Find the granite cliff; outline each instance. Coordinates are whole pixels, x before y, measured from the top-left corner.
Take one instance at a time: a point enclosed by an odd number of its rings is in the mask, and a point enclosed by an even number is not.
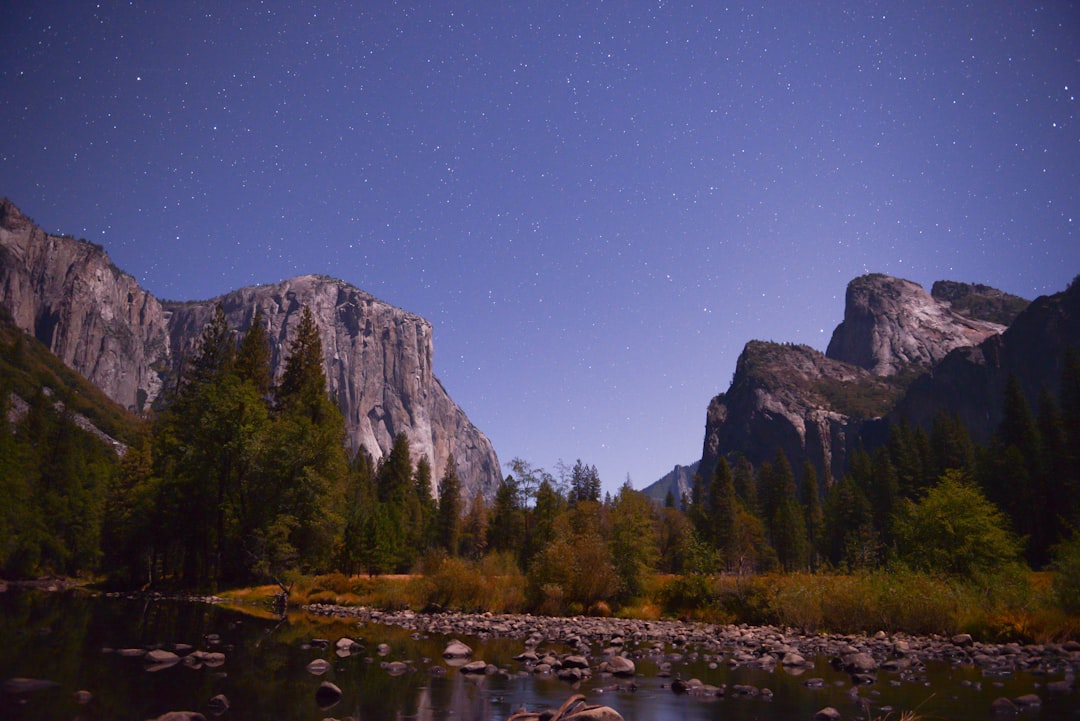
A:
[[[954,348],[971,346],[1003,331],[1005,326],[974,318],[952,311],[950,302],[937,299],[913,282],[878,274],[870,274],[852,280],[847,287],[844,320],[834,331],[826,352],[829,358],[853,364],[880,376],[892,376],[912,366],[929,367],[942,359]]]
[[[781,448],[797,469],[804,459],[812,462],[825,479],[836,479],[845,469],[847,454],[860,440],[865,425],[895,410],[914,380],[959,351],[995,343],[1006,327],[986,318],[1009,319],[1027,302],[984,286],[953,283],[939,284],[937,297],[914,282],[872,273],[852,280],[847,289],[844,319],[835,330],[825,355],[811,347],[752,341],[743,349],[729,390],[714,397],[708,407],[701,465],[701,476],[708,478],[719,456],[740,453],[756,464],[772,459]]]
[[[436,480],[442,473],[449,454],[453,453],[465,493],[491,496],[501,479],[500,464],[488,438],[477,429],[449,396],[433,372],[432,326],[427,320],[383,302],[338,279],[307,275],[272,285],[243,288],[211,300],[181,303],[160,301],[112,263],[102,247],[69,237],[46,234],[5,198],[0,201],[0,305],[10,313],[16,325],[39,339],[68,366],[82,374],[121,405],[141,412],[160,400],[162,388],[176,373],[181,360],[192,353],[216,304],[222,304],[231,328],[243,333],[250,325],[258,307],[263,313],[272,347],[272,368],[276,376],[283,371],[284,355],[304,306],[310,306],[321,334],[329,388],[344,414],[351,447],[364,444],[376,459],[388,453],[397,432],[408,436],[415,461],[425,454],[431,461]]]

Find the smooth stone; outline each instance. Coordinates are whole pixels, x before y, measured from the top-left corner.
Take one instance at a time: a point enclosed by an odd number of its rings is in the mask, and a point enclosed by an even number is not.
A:
[[[325,659],[315,659],[306,665],[306,670],[313,675],[321,675],[326,673],[331,668],[331,664]]]
[[[1043,704],[1041,698],[1035,694],[1025,694],[1012,700],[1016,706],[1023,708],[1034,708],[1039,707]]]
[[[588,661],[583,656],[577,655],[571,655],[562,659],[562,666],[565,668],[575,668],[584,669],[589,667]]]
[[[189,711],[170,711],[155,718],[151,721],[206,721],[205,716],[199,712]]]
[[[385,664],[385,668],[388,674],[392,676],[399,676],[404,674],[409,670],[409,666],[405,663],[400,661],[395,661]]]
[[[76,691],[73,697],[77,704],[84,705],[90,702],[93,698],[91,692],[84,690]]]
[[[460,667],[459,672],[465,674],[482,674],[486,673],[487,667],[487,663],[481,660],[477,660],[464,665]]]
[[[443,653],[443,658],[466,658],[472,656],[473,651],[470,647],[455,638],[449,642]]]
[[[814,721],[838,721],[841,717],[839,711],[833,707],[824,707],[815,713],[814,717]]]
[[[155,649],[146,653],[143,657],[146,662],[154,665],[165,666],[173,665],[179,662],[180,658],[177,654],[161,649]]]

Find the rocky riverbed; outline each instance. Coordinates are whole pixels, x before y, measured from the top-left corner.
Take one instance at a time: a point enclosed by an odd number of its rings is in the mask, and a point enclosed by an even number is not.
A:
[[[860,688],[874,685],[885,672],[890,683],[926,683],[926,665],[932,662],[979,669],[983,680],[968,683],[980,685],[1023,672],[1045,679],[1038,694],[998,698],[994,703],[995,713],[1007,714],[1042,706],[1042,694],[1073,694],[1080,665],[1080,643],[1073,641],[1057,644],[990,644],[974,641],[968,633],[950,637],[879,633],[868,635],[807,634],[788,628],[586,617],[441,613],[432,614],[316,604],[304,607],[310,613],[401,627],[422,635],[460,636],[521,639],[523,651],[516,659],[533,673],[555,673],[569,682],[598,673],[632,679],[635,659],[664,656],[661,668],[671,680],[668,686],[673,692],[697,695],[770,695],[769,688],[712,686],[678,676],[679,661],[706,661],[711,669],[724,665],[730,668],[747,667],[771,671],[780,666],[793,673],[808,675],[804,685],[811,689],[825,682],[813,676],[814,658],[827,658],[829,664],[851,676],[850,696],[858,697]],[[536,651],[549,646],[567,646],[572,652],[560,654]]]

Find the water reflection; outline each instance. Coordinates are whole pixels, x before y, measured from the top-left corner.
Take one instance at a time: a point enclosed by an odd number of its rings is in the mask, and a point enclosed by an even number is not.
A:
[[[496,675],[466,676],[439,658],[448,638],[425,638],[407,630],[293,613],[285,622],[256,618],[207,604],[103,598],[76,592],[45,594],[12,590],[0,595],[0,680],[21,677],[53,680],[58,686],[25,694],[0,696],[0,719],[98,719],[142,721],[172,710],[194,710],[213,718],[210,700],[221,693],[230,705],[222,720],[356,718],[365,721],[471,719],[504,719],[523,705],[531,710],[558,706],[577,690],[592,702],[612,706],[629,719],[756,719],[809,719],[823,706],[834,706],[847,718],[882,716],[890,709],[919,709],[927,718],[988,719],[990,702],[997,696],[1014,697],[1037,690],[1038,677],[1027,675],[997,679],[984,679],[977,669],[934,666],[914,681],[901,681],[898,675],[881,673],[875,686],[854,688],[848,675],[835,671],[822,658],[806,673],[728,667],[724,660],[697,655],[693,649],[671,649],[637,658],[636,692],[628,682],[599,674],[572,687],[552,676],[529,676],[513,658],[523,650],[522,639],[464,639],[474,650],[474,656],[500,668]],[[682,679],[698,678],[714,686],[743,684],[770,689],[771,701],[764,696],[704,699],[675,695],[669,688],[672,678],[660,673],[668,665]],[[224,654],[224,664],[179,663],[151,672],[136,652],[150,648],[176,649],[183,656],[194,650]],[[1024,718],[1077,718],[1074,697],[1049,697],[1040,711],[1025,713]],[[315,695],[323,681],[341,688],[341,697],[328,709],[319,708]],[[356,640],[363,647],[344,653],[334,645],[342,636]],[[309,663],[320,659],[326,662],[323,674],[308,672]],[[89,691],[90,703],[77,703],[76,692]],[[403,672],[394,676],[385,666],[402,663]],[[859,702],[860,697],[872,703],[869,713]]]

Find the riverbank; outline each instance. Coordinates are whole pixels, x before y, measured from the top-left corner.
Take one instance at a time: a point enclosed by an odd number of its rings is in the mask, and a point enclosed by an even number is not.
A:
[[[425,635],[513,638],[522,640],[525,647],[560,644],[589,653],[625,654],[634,657],[678,649],[715,658],[731,667],[746,666],[770,670],[778,665],[797,669],[812,657],[827,657],[833,665],[855,674],[872,674],[880,669],[898,673],[901,678],[917,676],[929,661],[942,661],[952,665],[978,667],[989,679],[1024,671],[1060,677],[1053,687],[1056,692],[1071,692],[1080,669],[1080,642],[1041,644],[992,644],[975,641],[969,634],[916,636],[903,633],[863,635],[805,634],[794,629],[770,626],[720,625],[698,622],[585,617],[552,617],[512,614],[419,613],[313,603],[304,607],[308,613],[400,627]]]

